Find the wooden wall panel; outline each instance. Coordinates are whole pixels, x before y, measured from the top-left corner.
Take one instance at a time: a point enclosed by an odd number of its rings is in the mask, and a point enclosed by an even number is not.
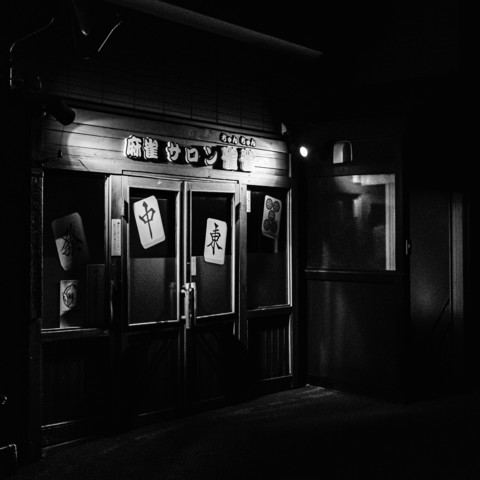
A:
[[[164,174],[226,178],[247,180],[258,176],[289,177],[290,171],[289,156],[285,142],[272,138],[255,136],[245,131],[233,131],[184,125],[171,122],[161,122],[149,119],[142,119],[76,108],[75,122],[67,126],[63,126],[54,119],[46,119],[44,123],[42,149],[38,154],[38,159],[46,168],[70,168],[78,170],[112,173],[119,173],[138,170]],[[256,144],[253,149],[256,159],[254,172],[226,171],[219,169],[220,159],[214,167],[195,168],[190,165],[175,164],[164,161],[157,163],[131,160],[124,155],[125,138],[131,135],[154,138],[160,141],[174,141],[184,146],[193,145],[218,147],[225,144],[220,141],[221,133],[234,134],[238,137],[243,134],[248,138],[254,138]],[[58,156],[59,149],[63,155]]]
[[[249,390],[252,378],[247,349],[238,339],[233,330],[231,321],[224,324],[206,325],[188,331],[188,347],[187,370],[190,400],[195,408],[214,403],[221,404],[229,400],[243,398]]]
[[[262,317],[254,318],[249,320],[249,353],[252,359],[254,366],[256,379],[261,380],[272,379],[286,376],[291,374],[290,367],[290,325],[289,316]]]
[[[200,403],[223,397],[224,393],[221,380],[221,360],[220,353],[222,349],[221,345],[222,339],[217,326],[216,331],[203,331],[191,332],[189,342],[189,346],[187,362],[188,381],[190,397],[192,403]]]
[[[393,393],[399,385],[398,369],[400,328],[402,307],[399,293],[399,284],[394,282],[382,283],[356,282],[350,279],[347,281],[310,280],[307,285],[308,293],[308,374],[312,383],[319,379],[347,388],[351,388],[379,393]]]
[[[65,422],[83,420],[90,418],[104,418],[107,405],[110,380],[108,344],[99,340],[84,340],[60,342],[44,342],[43,355],[42,387],[43,393],[42,403],[43,407],[42,420],[43,426]]]
[[[180,344],[178,329],[166,332],[130,335],[128,348],[123,358],[124,372],[124,391],[129,400],[132,413],[139,415],[176,409],[181,404],[181,369]]]
[[[175,40],[170,40],[164,26],[135,24],[131,20],[128,26],[119,28],[99,55],[92,56],[88,61],[73,56],[60,62],[47,59],[42,63],[39,73],[46,93],[59,95],[68,100],[82,100],[102,105],[119,107],[138,112],[150,112],[161,115],[169,115],[190,120],[205,121],[245,128],[251,128],[264,132],[279,132],[280,123],[275,121],[263,94],[265,78],[258,70],[263,68],[251,54],[240,62],[234,56],[241,54],[228,49],[227,42],[203,38],[179,38],[178,24],[170,34]]]
[[[102,128],[106,130],[106,136],[108,136],[108,130],[116,131],[120,129],[119,136],[123,137],[124,133],[143,135],[155,137],[181,138],[193,141],[217,141],[221,132],[238,135],[243,133],[249,137],[254,137],[256,141],[256,149],[287,153],[286,144],[274,135],[266,135],[256,134],[244,127],[233,128],[222,126],[198,126],[198,124],[188,124],[180,121],[168,120],[161,121],[136,115],[118,114],[77,107],[72,103],[76,116],[74,123],[64,127],[51,117],[47,117],[44,122],[45,130],[56,130],[68,132],[87,126]],[[102,137],[105,132],[101,131]]]

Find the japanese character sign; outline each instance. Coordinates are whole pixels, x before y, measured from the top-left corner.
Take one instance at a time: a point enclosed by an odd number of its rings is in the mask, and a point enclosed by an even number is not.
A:
[[[184,151],[178,143],[174,142],[168,141],[165,148],[167,160],[170,162],[178,162],[182,159],[182,155],[184,158],[184,154],[183,151]]]
[[[238,166],[238,152],[236,148],[232,146],[220,146],[222,164],[224,170],[237,170]]]
[[[241,148],[239,154],[239,158],[240,170],[246,172],[250,172],[254,170],[255,164],[255,155],[252,149],[248,148]]]
[[[141,243],[144,249],[147,249],[165,240],[165,234],[163,224],[157,199],[154,195],[138,201],[133,204],[134,215]]]
[[[185,150],[185,161],[188,163],[193,163],[198,164],[200,156],[199,148],[195,147],[186,147]]]
[[[61,280],[60,283],[59,302],[60,316],[60,327],[64,328],[67,327],[81,326],[82,322],[82,316],[83,298],[80,287],[81,285],[79,280]]]
[[[202,148],[204,157],[203,161],[205,165],[210,166],[214,164],[217,160],[218,152],[213,148],[209,146],[203,146]]]
[[[144,158],[147,160],[154,161],[158,161],[159,159],[159,155],[158,151],[159,149],[159,145],[158,140],[150,138],[151,137],[147,137],[143,139],[143,146]]]
[[[132,135],[131,135],[125,139],[125,155],[130,158],[137,159],[142,159],[142,138]]]
[[[227,235],[227,226],[226,222],[208,217],[207,221],[204,250],[204,258],[206,262],[222,265],[224,264]]]
[[[273,197],[266,195],[264,201],[264,208],[262,222],[262,234],[267,237],[274,239],[278,239],[280,227],[280,223],[282,210],[282,201]]]
[[[255,152],[251,149],[256,146],[255,138],[240,137],[222,132],[219,137],[220,141],[227,145],[182,145],[172,140],[159,140],[154,138],[130,135],[124,139],[124,155],[133,160],[158,163],[166,161],[171,163],[204,167],[213,166],[218,160],[224,170],[249,172],[253,171],[255,164]]]
[[[87,264],[89,260],[89,250],[85,234],[82,220],[79,214],[76,212],[57,219],[52,222],[52,227],[59,258],[62,268],[66,271],[70,270],[75,267]]]

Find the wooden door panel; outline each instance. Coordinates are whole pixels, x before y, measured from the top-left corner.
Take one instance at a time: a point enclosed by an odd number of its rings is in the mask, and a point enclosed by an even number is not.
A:
[[[125,390],[130,399],[132,411],[137,415],[142,415],[177,409],[180,404],[181,380],[181,368],[182,362],[181,357],[180,334],[178,328],[173,330],[154,334],[148,333],[130,336],[128,348],[124,354],[125,374]]]

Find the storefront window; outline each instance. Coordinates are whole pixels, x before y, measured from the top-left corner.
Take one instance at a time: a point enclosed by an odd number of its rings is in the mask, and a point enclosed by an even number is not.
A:
[[[178,320],[188,314],[188,323],[198,318],[234,312],[234,274],[235,270],[234,251],[235,240],[234,223],[235,187],[201,182],[157,181],[132,177],[126,180],[130,187],[125,192],[129,199],[128,244],[129,259],[127,263],[129,324],[144,324]]]
[[[210,192],[196,192],[192,193],[191,236],[191,262],[194,266],[194,274],[192,278],[196,281],[197,290],[196,309],[197,316],[212,315],[232,312],[234,308],[233,303],[233,287],[232,283],[233,261],[231,244],[232,240],[232,195],[228,193]],[[223,261],[219,263],[214,263],[205,258],[205,252],[212,253],[216,248],[220,248],[220,240],[224,235],[225,241],[222,253]],[[216,219],[212,223],[212,227],[208,230],[208,218]],[[222,222],[225,226],[225,232],[220,232]]]
[[[247,216],[247,305],[249,309],[266,306],[283,305],[289,303],[289,265],[288,249],[289,241],[288,201],[289,195],[285,189],[252,187],[246,193],[250,196],[249,209]]]
[[[309,197],[307,224],[307,264],[308,268],[347,270],[395,270],[395,176],[391,174],[374,174],[315,178],[309,180]]]
[[[129,224],[129,270],[130,324],[146,323],[177,319],[177,306],[176,241],[177,237],[176,230],[176,192],[133,188],[130,192],[130,211],[129,218],[133,220]],[[142,243],[139,233],[139,229],[136,227],[134,207],[137,202],[141,203],[153,195],[160,211],[154,212],[162,221],[163,234],[162,241],[146,248]],[[143,215],[150,215],[146,211]],[[150,225],[154,224],[153,220]]]
[[[96,176],[53,173],[46,172],[44,184],[43,262],[43,304],[42,325],[43,329],[62,328],[102,327],[105,320],[105,176]]]

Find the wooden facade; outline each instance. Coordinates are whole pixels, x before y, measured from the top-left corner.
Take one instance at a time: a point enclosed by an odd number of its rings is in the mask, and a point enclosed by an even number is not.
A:
[[[291,209],[291,183],[288,150],[281,140],[255,136],[255,168],[250,173],[162,161],[154,162],[132,160],[125,156],[125,139],[131,134],[186,145],[207,145],[214,149],[221,147],[221,128],[190,126],[76,108],[76,118],[73,124],[61,129],[54,120],[46,120],[43,129],[42,150],[39,154],[42,166],[34,169],[33,180],[37,193],[32,202],[44,205],[44,224],[34,236],[45,238],[52,219],[45,210],[52,209],[57,217],[78,210],[88,219],[88,210],[101,210],[93,213],[102,216],[106,231],[100,230],[107,254],[94,260],[105,267],[104,289],[99,289],[104,302],[98,321],[88,317],[81,329],[58,328],[56,304],[51,307],[44,291],[37,296],[41,304],[35,309],[44,313],[35,322],[41,325],[41,358],[42,448],[93,433],[91,429],[105,429],[112,425],[137,424],[213,403],[219,405],[247,392],[253,382],[275,382],[283,387],[293,385],[292,352],[293,311],[290,284],[282,305],[258,303],[262,315],[258,317],[257,308],[247,306],[246,278],[248,213],[246,196],[252,191],[284,191],[286,213]],[[183,195],[182,186],[189,183],[234,193],[234,223],[236,259],[231,313],[185,330],[185,313],[166,322],[145,323],[141,318],[130,324],[131,306],[127,305],[130,268],[126,259],[127,229],[128,216],[124,204],[129,200],[124,185],[127,181],[131,188],[155,190],[158,184],[173,183],[175,195]],[[122,220],[123,254],[115,258],[111,250],[112,236],[111,221],[114,217]],[[51,253],[38,251],[39,245],[32,245],[35,271],[53,270],[50,264],[57,261]],[[284,272],[291,269],[291,247],[288,239],[288,247],[284,245]],[[289,213],[283,217],[283,229],[291,229]],[[179,232],[183,212],[172,226]],[[253,134],[235,130],[236,136]],[[41,223],[34,217],[31,223],[40,227]],[[60,186],[64,183],[70,184],[64,191]],[[44,288],[49,280],[44,272]]]
[[[29,414],[24,428],[14,427],[22,458],[33,458],[53,447],[246,398],[256,394],[294,387],[298,375],[293,345],[296,340],[295,287],[292,281],[295,261],[292,228],[295,204],[290,151],[263,93],[265,83],[257,55],[247,54],[233,42],[220,45],[208,34],[185,35],[182,27],[159,23],[142,15],[108,43],[102,53],[89,60],[68,56],[35,59],[35,45],[17,51],[15,75],[26,65],[38,68],[44,96],[12,96],[12,109],[18,116],[12,138],[26,150],[14,149],[29,165],[28,235],[29,241],[29,303],[30,319],[22,334],[11,333],[29,350],[27,372],[17,389]],[[87,264],[66,268],[56,246],[55,221],[81,217],[88,246]],[[167,240],[150,250],[139,247],[133,204],[152,194],[157,199]],[[224,219],[226,226],[225,260],[220,266],[203,260],[206,217]],[[264,200],[267,194],[281,203],[280,233],[275,239],[261,235]],[[82,287],[83,308],[77,316],[62,311],[63,286],[71,282]],[[156,142],[153,156],[126,151],[129,140]],[[58,98],[74,117],[72,122],[59,121],[59,113],[49,109],[48,102]],[[46,30],[44,41],[61,49],[56,29]],[[208,164],[184,156],[198,153],[210,155]],[[166,147],[182,154],[178,161],[167,154]],[[234,164],[223,165],[226,150]],[[26,359],[19,349],[12,358]],[[30,109],[31,104],[39,107],[40,115]],[[25,171],[14,174],[23,179]],[[17,404],[19,414],[26,411]]]

